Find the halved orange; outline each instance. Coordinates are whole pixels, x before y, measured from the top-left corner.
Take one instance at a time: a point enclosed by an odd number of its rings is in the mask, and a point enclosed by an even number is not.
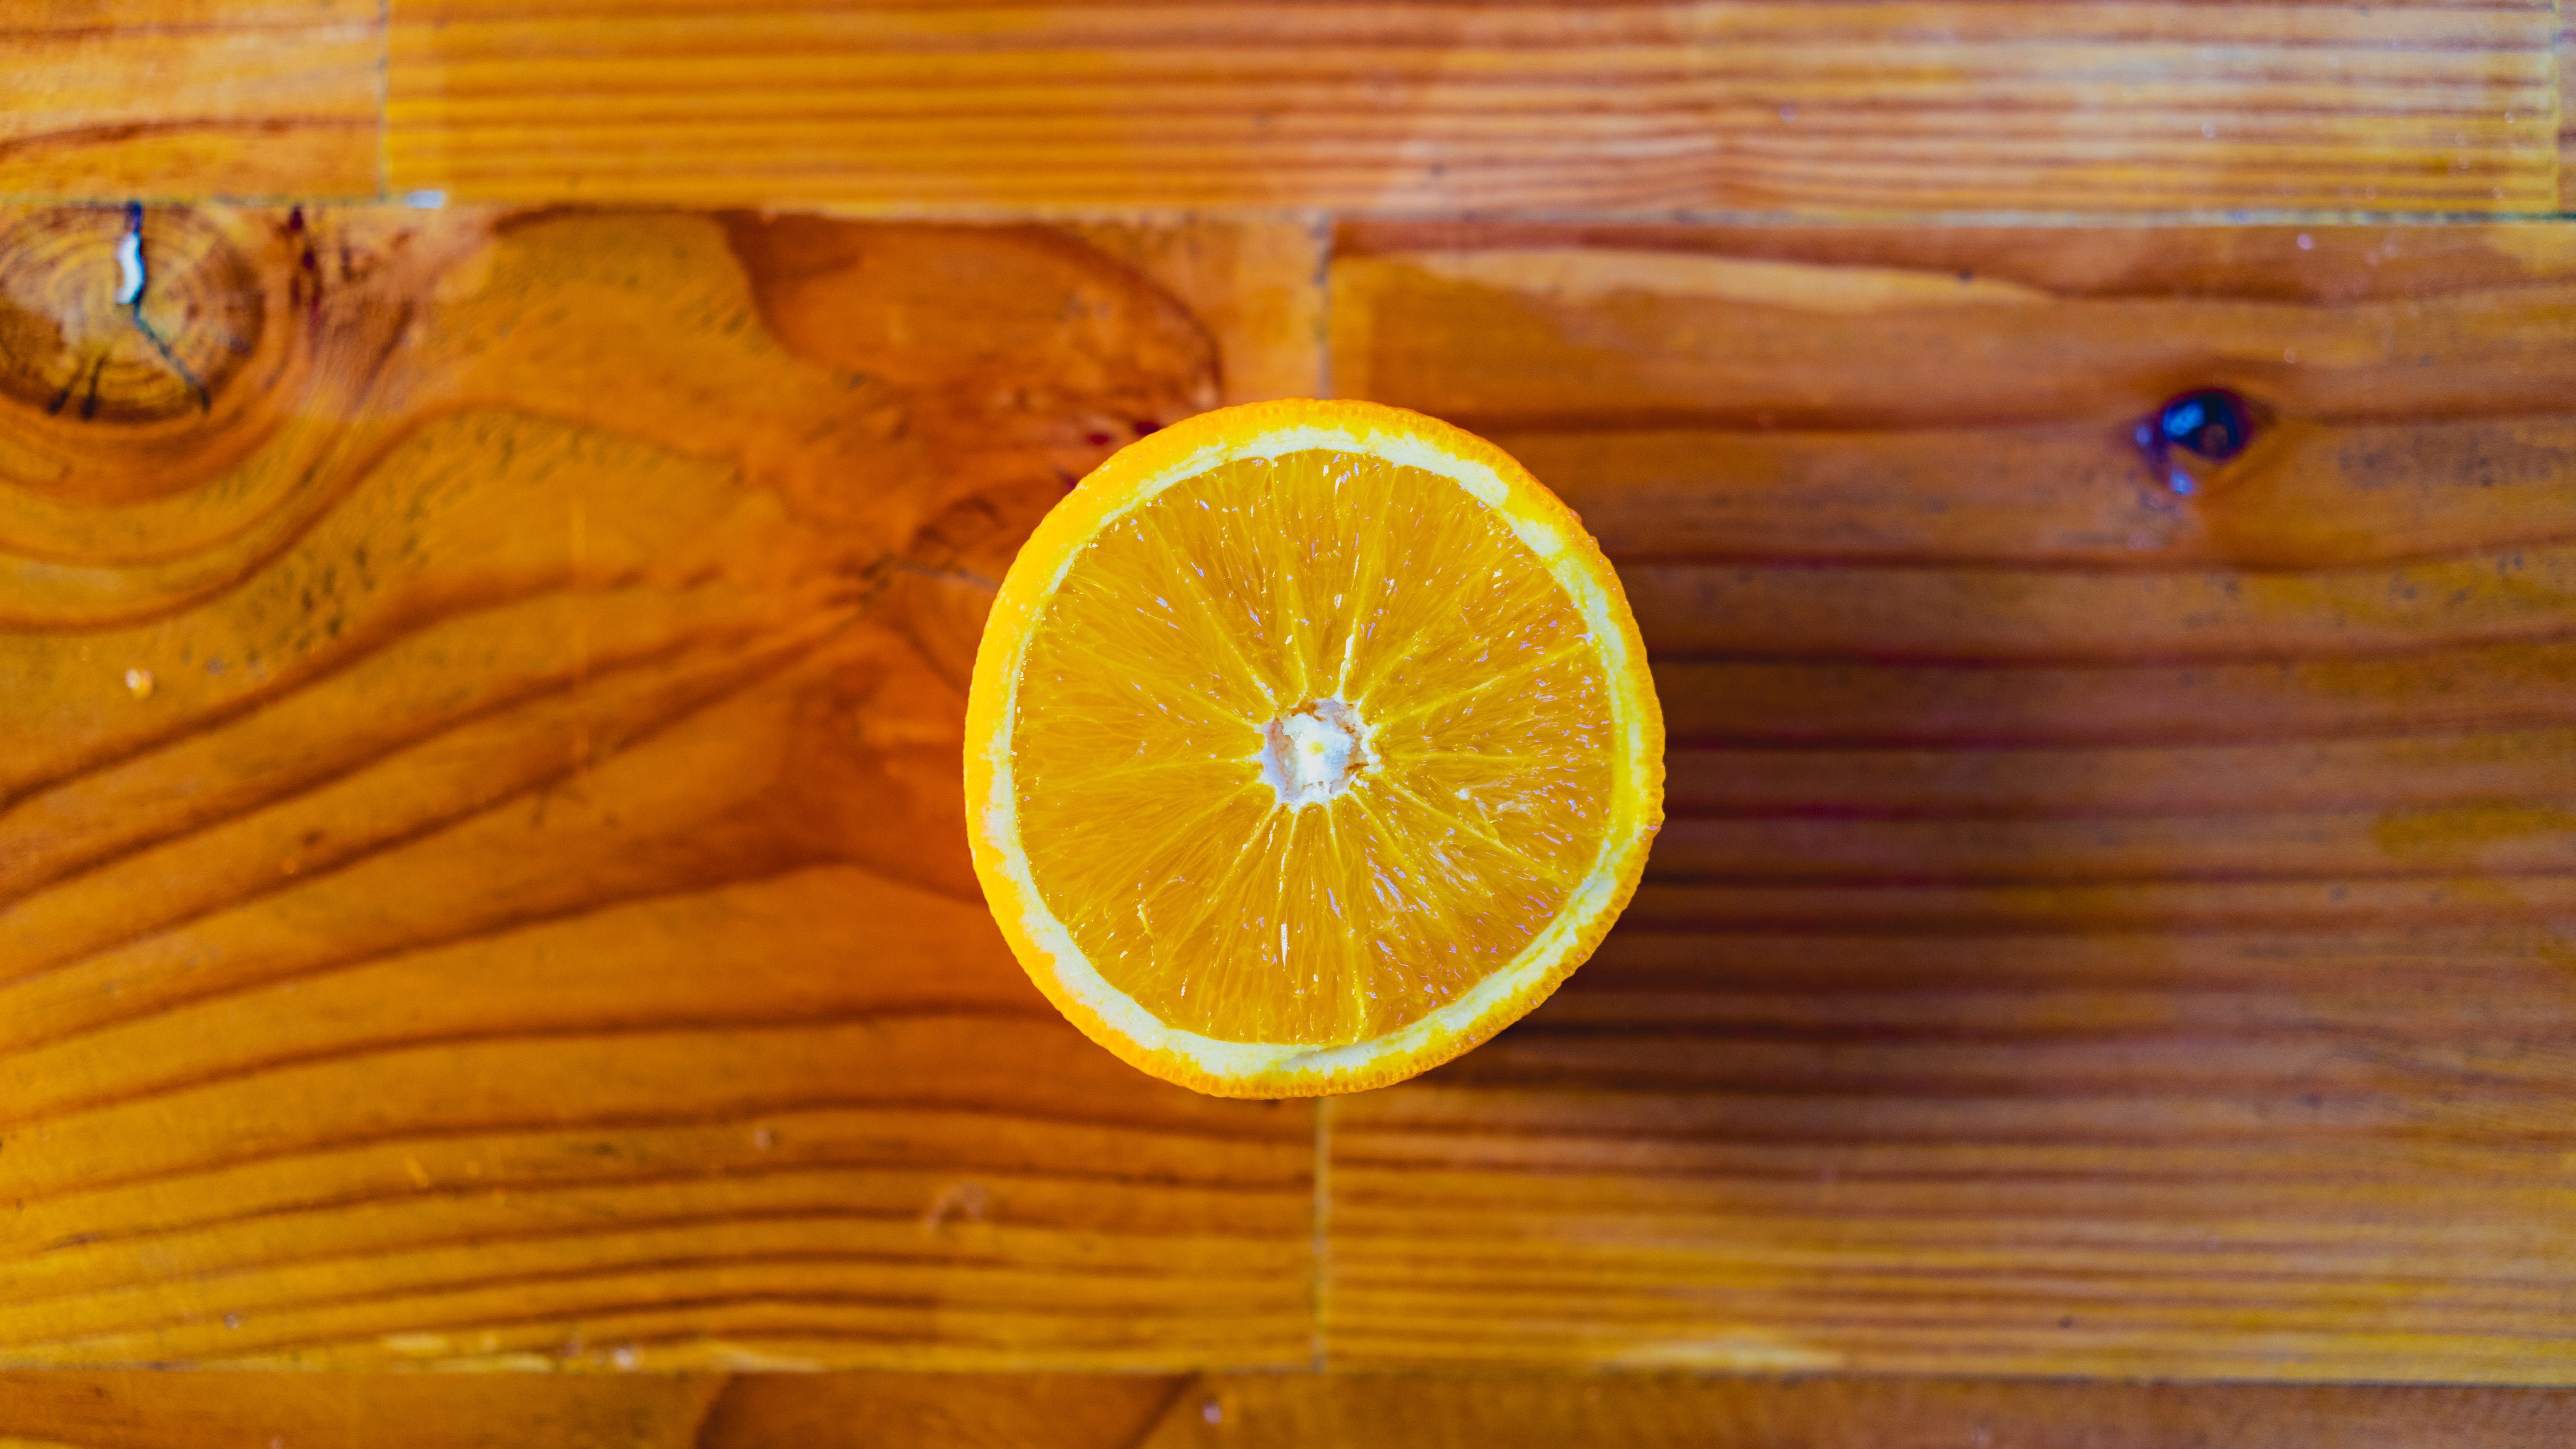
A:
[[[1571,511],[1494,445],[1430,417],[1367,402],[1287,401],[1207,413],[1136,442],[1100,466],[1045,518],[1006,574],[979,647],[969,699],[965,781],[974,863],[999,925],[1039,989],[1087,1035],[1145,1072],[1216,1095],[1274,1097],[1360,1090],[1409,1077],[1472,1047],[1534,1007],[1589,955],[1632,894],[1661,816],[1662,721],[1635,624],[1614,571]]]

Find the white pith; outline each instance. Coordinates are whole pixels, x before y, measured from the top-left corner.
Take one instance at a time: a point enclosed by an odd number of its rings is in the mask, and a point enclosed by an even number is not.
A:
[[[1330,695],[1278,716],[1262,729],[1264,744],[1257,757],[1262,777],[1280,805],[1293,808],[1324,804],[1348,790],[1356,778],[1377,763],[1367,724],[1347,702]]]

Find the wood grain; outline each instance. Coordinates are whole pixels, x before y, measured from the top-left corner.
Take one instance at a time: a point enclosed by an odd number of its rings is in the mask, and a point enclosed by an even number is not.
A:
[[[956,812],[963,687],[985,600],[1020,531],[1110,447],[1215,400],[1222,356],[1193,315],[1143,274],[1061,233],[672,215],[150,210],[143,215],[144,298],[117,306],[122,216],[81,210],[12,213],[0,435],[0,1155],[0,1360],[15,1364],[1188,1366],[1301,1362],[1309,1355],[1312,1125],[1305,1107],[1217,1103],[1140,1077],[1081,1040],[1029,989],[976,898]]]
[[[1219,391],[1224,404],[1319,396],[1325,392],[1325,271],[1330,245],[1330,227],[1321,221],[1185,221],[1067,223],[1062,229],[1152,279],[1190,310],[1218,347],[1220,368]]]
[[[1211,7],[1069,4],[972,11],[883,0],[793,6],[765,0],[394,0],[388,134],[391,184],[490,199],[752,203],[819,201],[887,208],[1315,207],[1396,210],[1523,208],[2062,213],[2290,208],[2420,213],[2545,212],[2557,205],[2552,5],[2540,0],[2467,8],[2446,5],[1950,3],[1318,6],[1255,1]]]
[[[698,1449],[859,1449],[1136,1449],[1197,1380],[1177,1375],[845,1374],[819,1375],[739,1375],[728,1383],[695,1437]]]
[[[2576,1280],[2567,1270],[2576,1142],[2576,825],[2566,772],[2576,580],[2561,575],[2576,461],[2576,227],[2098,231],[1495,225],[1345,224],[1336,242],[1332,358],[1338,388],[1457,418],[1492,434],[1571,500],[1620,562],[1656,664],[1672,738],[1673,816],[1623,926],[1555,1000],[1486,1048],[1415,1084],[1331,1106],[1325,1331],[1337,1367],[1478,1363],[2576,1383]],[[2229,462],[2150,457],[2135,434],[2170,395],[2233,388],[2258,421],[2252,445]]]
[[[2558,134],[2559,160],[2558,189],[2558,210],[2563,214],[2576,213],[2576,103],[2571,103],[2571,97],[2576,97],[2576,17],[2563,4],[2560,9],[2556,48],[2559,75]]]
[[[377,194],[386,37],[379,0],[12,0],[0,29],[0,195],[193,198],[232,196],[362,197]]]
[[[539,1444],[576,1449],[687,1449],[728,1380],[723,1375],[505,1375],[96,1372],[59,1370],[0,1373],[0,1442],[16,1449],[194,1449],[198,1446],[276,1444],[281,1449],[361,1444],[386,1449],[480,1449]]]
[[[1353,1446],[1602,1446],[1606,1449],[1940,1449],[1981,1444],[1996,1449],[2168,1449],[2222,1443],[2238,1449],[2554,1449],[2576,1431],[2576,1395],[2564,1391],[2425,1387],[2080,1384],[1966,1380],[1761,1379],[1631,1375],[1436,1376],[1273,1374],[1193,1377],[848,1373],[712,1375],[157,1374],[60,1371],[0,1375],[0,1443],[60,1449],[195,1449],[198,1445],[360,1443],[422,1449],[532,1443],[689,1449],[1185,1449],[1189,1446]]]
[[[2421,1449],[2536,1449],[2561,1443],[2576,1424],[2576,1397],[2544,1391],[1878,1380],[1695,1378],[1638,1375],[1473,1377],[1369,1375],[1224,1376],[1189,1388],[1139,1449],[1300,1449],[1304,1446],[1410,1446],[1415,1449],[1514,1449],[1580,1444],[1636,1449],[1955,1449],[2164,1449],[2203,1444],[2349,1449],[2398,1443]]]

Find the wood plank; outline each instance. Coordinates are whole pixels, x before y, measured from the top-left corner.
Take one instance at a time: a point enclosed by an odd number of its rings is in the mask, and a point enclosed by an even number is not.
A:
[[[1594,522],[1632,588],[1675,740],[1671,821],[1623,925],[1559,996],[1490,1045],[1415,1084],[1331,1104],[1325,1326],[1336,1366],[1531,1364],[2576,1383],[2566,1212],[2576,1189],[2576,824],[2564,765],[2576,592],[2555,576],[2576,460],[2576,227],[2101,231],[1356,223],[1339,231],[1331,317],[1337,387],[1478,423],[1514,449]],[[2251,446],[2222,461],[2140,446],[2137,431],[2173,395],[2229,388],[2254,422]]]
[[[1196,1380],[1180,1376],[842,1373],[823,1375],[739,1375],[730,1382],[699,1431],[696,1449],[859,1449],[948,1449],[1134,1449]]]
[[[804,218],[147,210],[140,309],[113,306],[125,216],[77,209],[10,213],[6,370],[0,380],[0,1000],[0,1360],[13,1364],[1190,1366],[1303,1362],[1310,1352],[1313,1127],[1307,1107],[1217,1102],[1151,1081],[1082,1041],[1027,985],[980,905],[964,855],[956,776],[965,680],[984,602],[1021,529],[1114,445],[1217,398],[1220,343],[1165,287],[1075,238],[1030,227],[866,226]]]
[[[2215,1442],[2247,1449],[2354,1449],[2400,1442],[2414,1449],[2554,1449],[2576,1430],[2576,1393],[2524,1389],[2143,1384],[1823,1378],[1780,1380],[1653,1375],[1457,1376],[1272,1374],[1193,1377],[848,1373],[711,1375],[161,1374],[56,1370],[0,1376],[0,1442],[58,1449],[191,1449],[200,1444],[357,1442],[415,1449],[495,1443],[627,1444],[646,1449],[945,1449],[1179,1449],[1183,1446],[1535,1446],[1580,1443],[1618,1449],[1745,1449],[1790,1443],[1820,1449],[1943,1449],[1957,1445],[2156,1449]]]
[[[624,1444],[639,1449],[688,1449],[715,1398],[728,1386],[724,1375],[632,1375],[237,1374],[185,1374],[136,1371],[24,1371],[0,1374],[0,1443],[37,1449],[193,1449],[197,1446],[364,1444],[389,1449],[473,1449],[496,1444]]]
[[[365,197],[377,194],[386,35],[379,0],[19,0],[0,25],[0,195],[184,199],[232,196]]]
[[[196,1446],[362,1444],[398,1449],[460,1449],[497,1444],[624,1445],[647,1449],[821,1449],[838,1444],[885,1449],[1132,1449],[1192,1379],[1149,1375],[920,1374],[876,1373],[685,1375],[638,1372],[606,1374],[213,1373],[51,1370],[0,1373],[0,1443],[15,1449],[192,1449]]]
[[[1671,431],[1704,448],[1747,451],[1756,471],[1827,495],[1891,466],[1910,474],[1912,508],[1862,495],[1878,531],[1945,559],[2040,552],[2009,540],[2034,534],[2061,549],[2160,551],[2202,537],[2199,556],[2278,564],[2332,560],[2336,540],[2404,538],[2405,516],[2319,517],[2314,498],[2383,491],[2422,502],[2424,485],[2384,482],[2471,464],[2479,479],[2526,488],[2559,475],[2561,412],[2576,372],[2563,321],[2576,287],[2576,241],[2565,226],[2404,228],[2265,226],[2220,229],[1726,228],[1358,223],[1337,233],[1331,361],[1335,386],[1457,416],[1528,446],[1536,434],[1644,431],[1645,441],[1607,440],[1640,453]],[[2191,386],[2233,387],[2277,415],[2224,483],[2185,509],[2136,458],[2130,427],[2169,394]],[[1983,466],[1926,462],[1930,448],[1963,460],[2027,445],[2041,480],[2078,473],[2040,529],[2017,521],[2035,483],[1972,485],[1970,522],[1940,533],[1931,503]],[[2325,429],[2511,418],[2545,431],[2496,437],[2506,452],[2486,465],[2456,451],[2388,455],[2398,438],[2328,434]],[[1878,466],[1815,459],[1808,435],[1856,433]],[[1600,486],[1653,480],[1659,458],[1649,452]],[[2463,440],[2438,432],[2411,445],[2458,450]],[[1712,506],[1757,511],[1765,491],[1748,485],[1748,500]],[[2369,480],[2355,451],[2378,455]]]
[[[1539,5],[1050,5],[977,11],[875,0],[796,5],[769,0],[394,0],[388,153],[392,185],[487,199],[841,204],[893,208],[1735,209],[1850,212],[2333,210],[2540,213],[2556,205],[2553,7],[2543,0],[2464,8],[2427,1],[2377,6],[1967,3]]]
[[[2359,1449],[2396,1442],[2425,1449],[2538,1449],[2563,1442],[2576,1421],[2576,1399],[2546,1391],[1807,1379],[1701,1379],[1648,1376],[1551,1377],[1522,1374],[1510,1378],[1374,1375],[1225,1376],[1189,1390],[1138,1449],[1282,1449],[1313,1445],[1515,1449],[1580,1443],[1634,1449],[1950,1449],[1955,1446],[2157,1449],[2221,1443],[2246,1449]]]
[[[2571,94],[2576,94],[2576,19],[2563,4],[2560,8],[2556,48],[2559,76],[2559,136],[2558,210],[2563,214],[2576,213],[2576,104],[2571,104]]]

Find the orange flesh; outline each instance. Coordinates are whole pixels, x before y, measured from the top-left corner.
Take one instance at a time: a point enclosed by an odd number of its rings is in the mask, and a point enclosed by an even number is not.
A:
[[[1365,1041],[1399,1029],[1461,996],[1528,946],[1594,866],[1607,828],[1613,766],[1609,690],[1580,615],[1534,554],[1490,511],[1451,479],[1371,457],[1321,450],[1225,464],[1176,484],[1105,527],[1082,551],[1034,624],[1020,677],[1011,746],[1020,835],[1037,891],[1102,977],[1165,1023],[1223,1041],[1329,1046]],[[1289,804],[1275,784],[1280,744],[1355,733],[1351,765]],[[1356,719],[1337,734],[1315,719]]]

